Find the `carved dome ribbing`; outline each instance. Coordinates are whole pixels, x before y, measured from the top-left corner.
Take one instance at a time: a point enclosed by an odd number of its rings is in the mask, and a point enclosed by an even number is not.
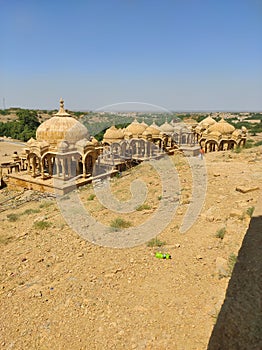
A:
[[[87,129],[84,125],[79,122],[64,110],[63,100],[61,98],[60,103],[60,108],[59,112],[55,114],[52,118],[42,123],[38,128],[36,132],[36,141],[45,141],[49,143],[52,147],[59,145],[62,141],[66,141],[70,144],[73,144],[78,141],[84,138],[88,138],[89,134]]]

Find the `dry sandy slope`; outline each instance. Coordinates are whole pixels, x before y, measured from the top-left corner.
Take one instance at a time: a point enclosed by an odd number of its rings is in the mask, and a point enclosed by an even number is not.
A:
[[[157,260],[154,255],[158,248],[151,248],[144,244],[135,248],[119,249],[100,247],[85,241],[68,227],[61,215],[54,200],[29,201],[18,207],[19,200],[13,201],[12,205],[0,214],[1,225],[0,232],[1,265],[0,294],[0,344],[3,349],[142,349],[200,350],[206,349],[216,316],[224,297],[229,277],[220,278],[216,272],[216,259],[220,257],[227,260],[231,253],[237,254],[249,222],[246,210],[255,205],[260,191],[243,194],[235,190],[236,186],[245,184],[262,187],[261,147],[238,154],[230,152],[213,153],[205,155],[208,172],[208,189],[203,209],[196,223],[186,234],[180,234],[179,229],[191,195],[191,183],[190,172],[183,158],[173,157],[183,185],[180,204],[175,218],[158,238],[167,244],[162,250],[172,253],[173,260]],[[128,199],[129,184],[133,179],[142,177],[145,169],[149,172],[146,177],[149,189],[148,200],[151,210],[136,211],[131,215],[119,215],[136,225],[149,217],[159,200],[159,190],[155,172],[150,170],[147,163],[133,169],[124,177],[112,180],[112,192],[121,199]],[[82,201],[97,219],[109,224],[112,216],[96,199],[88,200],[93,191],[90,186],[78,192]],[[34,220],[45,220],[52,226],[42,230],[34,227]],[[216,237],[217,230],[226,226],[226,232],[223,240]],[[21,214],[15,222],[8,221],[7,216],[12,213]],[[19,199],[30,198],[31,192],[25,192]],[[35,213],[24,212],[30,208],[39,211]],[[10,194],[2,191],[1,199]]]
[[[10,141],[12,140],[6,141],[1,141],[5,139],[2,139],[0,137],[0,163],[3,162],[7,162],[11,160],[12,160],[12,155],[14,152],[15,151],[19,153],[21,153],[23,148],[25,147],[25,144],[21,142],[17,141]]]

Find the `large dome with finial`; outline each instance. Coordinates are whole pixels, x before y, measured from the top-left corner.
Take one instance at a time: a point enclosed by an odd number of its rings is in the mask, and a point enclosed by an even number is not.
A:
[[[230,124],[222,118],[218,123],[216,123],[209,127],[208,131],[210,132],[217,131],[221,133],[222,134],[232,134],[234,132],[235,128],[235,127]]]
[[[55,147],[63,141],[67,141],[69,144],[73,144],[81,139],[88,138],[89,134],[87,128],[64,110],[64,103],[63,99],[60,99],[60,108],[58,112],[53,117],[46,121],[41,124],[38,128],[36,132],[36,137],[37,141],[47,141],[51,146]]]
[[[133,136],[133,137],[137,137],[142,134],[145,130],[147,126],[145,123],[140,123],[135,119],[133,122],[126,127],[125,132],[131,132]]]

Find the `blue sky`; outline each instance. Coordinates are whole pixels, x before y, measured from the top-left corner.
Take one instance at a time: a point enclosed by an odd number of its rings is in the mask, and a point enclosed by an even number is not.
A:
[[[0,38],[1,42],[0,61],[0,108],[3,108],[3,97],[7,107],[14,106],[49,109],[58,107],[58,100],[62,96],[68,109],[95,109],[110,104],[134,101],[159,105],[170,110],[262,110],[262,0],[162,0],[157,1],[131,0],[62,1],[58,0],[0,0]]]

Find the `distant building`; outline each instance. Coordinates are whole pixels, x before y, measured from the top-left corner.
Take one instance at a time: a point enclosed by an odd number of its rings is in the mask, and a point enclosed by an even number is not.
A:
[[[247,129],[243,126],[241,130],[237,129],[222,118],[218,123],[211,117],[209,116],[203,120],[195,127],[191,130],[195,133],[197,141],[199,142],[200,146],[204,148],[206,152],[218,151],[235,149],[237,147],[241,147],[245,145],[247,136]]]

